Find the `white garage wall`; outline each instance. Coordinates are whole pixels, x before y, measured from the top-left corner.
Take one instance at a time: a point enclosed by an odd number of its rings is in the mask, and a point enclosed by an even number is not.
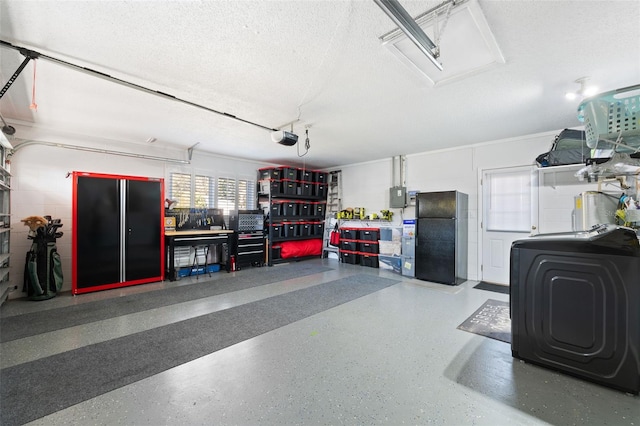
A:
[[[11,207],[12,211],[11,250],[11,262],[10,277],[12,286],[18,286],[17,290],[10,293],[9,298],[21,297],[25,295],[22,291],[23,272],[25,255],[31,245],[31,240],[27,239],[28,227],[21,224],[20,219],[34,215],[48,215],[62,220],[63,226],[60,230],[65,234],[56,242],[62,260],[64,279],[63,291],[71,290],[72,200],[72,179],[67,173],[78,171],[122,175],[164,178],[167,183],[170,171],[197,172],[210,172],[212,176],[221,176],[251,179],[256,179],[258,168],[271,166],[271,164],[214,156],[194,151],[191,164],[185,165],[152,160],[40,145],[31,145],[17,150],[10,160],[12,177]],[[135,153],[142,155],[184,160],[188,159],[186,151],[169,150],[151,145],[118,145],[114,143],[91,143],[83,142],[82,146],[107,150]],[[52,138],[54,142],[79,146],[78,141],[61,140]]]
[[[479,279],[479,256],[481,248],[479,234],[479,177],[482,170],[532,165],[539,154],[548,151],[559,130],[545,133],[451,149],[410,155],[406,155],[406,185],[408,190],[417,190],[423,192],[434,191],[457,190],[469,194],[469,227],[468,278],[474,280]],[[376,212],[382,209],[387,209],[389,204],[389,189],[392,185],[392,159],[386,159],[382,161],[351,165],[343,168],[343,207],[365,207],[367,212]],[[544,186],[540,187],[539,214],[540,219],[539,228],[540,232],[554,232],[571,231],[571,212],[573,208],[573,196],[585,190],[596,190],[597,184],[579,183],[577,179],[572,179],[568,185],[566,181],[554,186]],[[410,206],[404,209],[392,209],[395,213],[392,226],[399,226],[403,218],[415,218],[414,207]],[[370,225],[380,225],[380,223],[369,222]]]

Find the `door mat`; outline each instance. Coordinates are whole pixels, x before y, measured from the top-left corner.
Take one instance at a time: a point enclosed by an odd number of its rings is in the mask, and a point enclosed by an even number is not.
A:
[[[488,299],[483,305],[461,324],[457,327],[458,329],[509,343],[511,343],[511,325],[509,307],[509,303],[492,299]]]
[[[472,287],[477,289],[491,291],[505,294],[509,294],[510,288],[508,287],[510,286],[491,283],[484,281],[480,281],[477,285]]]

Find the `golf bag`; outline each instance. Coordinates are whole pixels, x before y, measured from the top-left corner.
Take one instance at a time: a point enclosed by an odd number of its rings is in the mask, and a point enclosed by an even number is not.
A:
[[[56,239],[62,236],[62,232],[56,232],[57,228],[63,226],[58,219],[52,222],[48,216],[49,222],[46,226],[38,228],[33,236],[31,234],[28,238],[34,240],[31,248],[26,255],[24,274],[23,292],[27,292],[28,299],[33,300],[46,300],[55,297],[60,290],[63,284],[62,266],[59,253],[57,252]]]

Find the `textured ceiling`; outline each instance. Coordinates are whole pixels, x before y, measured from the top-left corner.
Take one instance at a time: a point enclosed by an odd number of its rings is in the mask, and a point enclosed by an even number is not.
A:
[[[4,1],[0,2],[0,40],[26,48],[268,127],[276,129],[290,122],[303,143],[289,148],[272,142],[268,130],[211,112],[114,83],[44,59],[37,60],[36,99],[37,113],[28,108],[32,100],[33,60],[0,101],[0,114],[17,129],[16,138],[50,140],[54,134],[65,140],[98,138],[104,142],[144,144],[152,136],[157,146],[185,149],[197,143],[196,151],[288,164],[302,164],[322,168],[578,126],[576,110],[579,101],[565,101],[563,92],[579,89],[574,80],[587,75],[603,92],[640,83],[640,1],[478,1],[506,62],[487,71],[448,84],[432,87],[425,79],[399,62],[377,39],[395,26],[373,1],[302,0],[296,1]],[[0,77],[3,86],[25,57],[16,51],[0,45]],[[399,1],[413,17],[437,5],[440,1]],[[305,128],[309,128],[310,150],[306,156],[298,157],[298,148],[303,152]]]

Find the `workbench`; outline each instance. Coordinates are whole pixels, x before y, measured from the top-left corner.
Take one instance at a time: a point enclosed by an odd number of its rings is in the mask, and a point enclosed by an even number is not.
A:
[[[168,277],[172,282],[176,279],[175,256],[175,247],[180,246],[207,246],[217,244],[226,244],[229,248],[233,247],[232,240],[234,230],[188,230],[186,231],[165,231],[165,244],[169,254],[169,258],[167,268]],[[229,252],[229,255],[234,254]]]

